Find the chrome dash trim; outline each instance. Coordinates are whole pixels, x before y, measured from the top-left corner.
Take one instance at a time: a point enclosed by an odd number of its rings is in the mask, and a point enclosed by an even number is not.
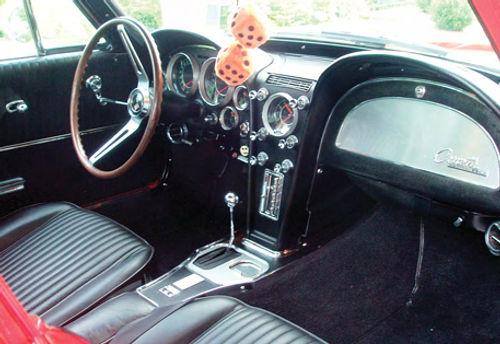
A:
[[[33,140],[15,144],[0,147],[0,153],[13,150],[20,149],[32,146],[54,142],[66,139],[71,137],[71,133],[67,133],[69,134],[64,134]],[[99,127],[81,131],[80,135],[86,135],[98,133],[108,130],[115,129],[120,125],[108,125],[110,126]]]
[[[292,252],[287,250],[283,251],[275,251],[265,247],[249,239],[246,238],[242,240],[241,244],[246,247],[263,255],[268,257],[275,258],[281,258],[286,256],[290,254]]]

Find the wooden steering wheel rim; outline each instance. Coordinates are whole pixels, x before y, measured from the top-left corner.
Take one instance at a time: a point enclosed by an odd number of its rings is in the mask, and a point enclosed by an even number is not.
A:
[[[97,177],[106,179],[118,177],[130,169],[139,159],[143,154],[151,140],[155,132],[160,117],[163,88],[163,77],[160,56],[155,42],[152,36],[142,24],[132,18],[126,17],[118,17],[108,21],[100,26],[85,48],[79,61],[74,77],[72,86],[70,108],[70,125],[73,144],[79,160],[85,169],[93,175]],[[151,96],[151,101],[147,125],[140,141],[132,155],[120,166],[112,170],[102,170],[94,166],[90,161],[83,147],[80,135],[79,122],[79,101],[83,80],[90,57],[99,40],[111,29],[121,24],[133,29],[145,42],[152,67],[153,79],[153,93]]]

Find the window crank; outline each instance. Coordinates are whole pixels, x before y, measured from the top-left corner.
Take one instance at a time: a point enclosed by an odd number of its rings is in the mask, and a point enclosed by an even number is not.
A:
[[[14,113],[18,112],[19,113],[23,113],[27,111],[28,110],[28,106],[25,102],[24,100],[15,100],[10,102],[5,105],[5,108],[8,113]]]

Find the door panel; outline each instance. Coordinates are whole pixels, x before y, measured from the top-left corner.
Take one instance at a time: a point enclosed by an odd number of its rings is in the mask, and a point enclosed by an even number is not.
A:
[[[98,200],[141,187],[159,178],[162,172],[164,157],[161,144],[153,140],[145,155],[133,169],[124,175],[114,180],[100,180],[90,175],[80,164],[73,149],[69,126],[69,110],[71,87],[73,76],[80,54],[73,53],[54,56],[21,60],[0,62],[0,182],[14,178],[20,177],[25,179],[25,187],[23,191],[0,196],[0,215],[18,207],[31,203],[61,200],[71,201],[80,204],[92,203]],[[101,106],[89,90],[83,87],[81,101],[81,113],[80,126],[87,134],[83,136],[84,144],[90,154],[117,131],[120,126],[127,122],[128,116],[125,107],[115,105]],[[88,67],[88,75],[97,74],[103,78],[103,95],[110,98],[125,100],[136,83],[126,56],[121,54],[96,53]],[[112,153],[109,160],[115,162],[124,160],[137,143],[138,137],[133,137],[127,144]],[[18,99],[24,100],[29,107],[25,113],[6,113],[5,103]]]

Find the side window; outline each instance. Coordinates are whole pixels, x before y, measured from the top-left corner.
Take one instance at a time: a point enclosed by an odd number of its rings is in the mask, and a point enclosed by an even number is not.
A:
[[[92,26],[71,0],[31,0],[31,5],[35,19],[41,38],[41,44],[44,50],[77,46],[85,44],[90,38],[95,30]],[[27,15],[24,7],[23,0],[0,0],[0,59],[17,58],[37,55],[37,48],[34,42]]]
[[[36,50],[23,4],[22,0],[0,0],[0,59],[4,59],[11,58],[36,55]]]
[[[96,29],[89,23],[87,19],[71,0],[31,0],[34,15],[37,22],[41,37],[43,46],[46,49],[58,48],[86,44]]]

